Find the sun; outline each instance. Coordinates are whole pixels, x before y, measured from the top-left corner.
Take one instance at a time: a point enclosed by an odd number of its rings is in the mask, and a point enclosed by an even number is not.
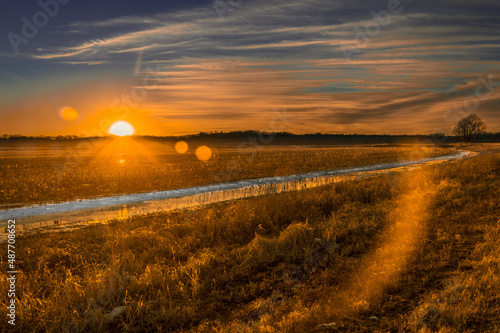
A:
[[[109,127],[108,132],[110,134],[123,137],[124,136],[129,136],[135,134],[135,129],[130,123],[126,121],[121,120],[115,122]]]

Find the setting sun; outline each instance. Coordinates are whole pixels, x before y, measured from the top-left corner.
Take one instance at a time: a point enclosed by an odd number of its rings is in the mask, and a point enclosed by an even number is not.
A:
[[[122,121],[117,121],[115,122],[109,127],[108,132],[110,134],[123,137],[124,136],[129,136],[135,134],[135,130],[134,128],[129,122],[120,120]]]

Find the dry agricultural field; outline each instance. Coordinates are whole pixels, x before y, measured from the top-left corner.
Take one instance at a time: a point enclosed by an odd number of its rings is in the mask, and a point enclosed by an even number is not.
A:
[[[496,332],[500,330],[500,251],[497,244],[500,234],[500,156],[498,152],[487,154],[489,147],[471,147],[482,152],[478,157],[419,167],[403,172],[377,175],[363,180],[342,182],[317,188],[210,205],[200,209],[155,213],[66,232],[52,233],[34,232],[16,238],[17,283],[19,290],[16,332],[393,332]],[[213,159],[199,162],[192,153],[178,154],[172,148],[144,150],[141,155],[120,150],[83,154],[78,165],[72,168],[63,154],[48,152],[34,156],[3,154],[1,158],[2,208],[102,196],[186,187],[210,183],[416,159],[451,153],[451,148],[403,146],[373,146],[369,147],[267,148],[246,154],[231,148],[213,148]],[[62,175],[54,176],[54,163],[69,164]],[[1,283],[0,294],[8,293],[5,281]],[[1,265],[7,264],[6,254],[1,251]],[[6,305],[2,303],[0,314],[6,316]]]

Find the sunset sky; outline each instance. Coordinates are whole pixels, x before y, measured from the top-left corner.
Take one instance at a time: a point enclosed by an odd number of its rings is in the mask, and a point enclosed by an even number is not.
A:
[[[30,1],[0,0],[0,134],[47,135],[69,134],[80,135],[104,135],[112,121],[125,119],[135,126],[137,134],[172,135],[213,131],[248,130],[286,131],[295,133],[428,134],[439,130],[449,134],[459,118],[474,112],[485,121],[488,131],[500,132],[500,9],[499,0],[481,1],[459,0],[432,1],[300,0],[141,1],[52,0]],[[76,109],[77,117],[62,117],[64,107]]]

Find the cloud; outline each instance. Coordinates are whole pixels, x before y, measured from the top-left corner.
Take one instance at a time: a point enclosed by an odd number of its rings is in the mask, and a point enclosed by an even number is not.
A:
[[[264,127],[274,108],[286,108],[297,117],[289,130],[303,131],[309,126],[327,131],[421,132],[435,126],[448,126],[441,115],[454,103],[468,97],[477,77],[500,71],[500,63],[497,59],[500,43],[498,32],[500,21],[494,10],[496,3],[492,1],[401,1],[401,13],[387,16],[388,1],[367,5],[366,1],[294,0],[257,1],[245,0],[220,17],[211,5],[149,16],[125,16],[97,22],[74,22],[67,26],[57,43],[29,55],[37,61],[49,61],[62,64],[107,66],[128,63],[137,76],[138,88],[147,89],[148,97],[141,105],[153,115],[190,124],[184,131],[199,131],[207,128],[242,129]],[[496,121],[493,111],[497,95],[492,93],[481,102],[479,112]],[[157,67],[154,80],[141,81],[146,66]],[[497,122],[492,128],[500,128]]]
[[[402,13],[381,19],[373,16],[387,9],[387,3],[383,2],[376,6],[367,7],[362,1],[327,1],[323,0],[299,1],[279,1],[269,2],[248,0],[235,7],[222,18],[218,17],[214,9],[209,6],[146,17],[134,16],[122,17],[96,22],[73,22],[69,27],[78,29],[84,36],[86,31],[89,37],[74,45],[74,39],[66,38],[67,44],[50,48],[50,52],[32,55],[42,59],[71,58],[75,61],[89,60],[100,61],[120,61],[124,59],[122,54],[147,50],[151,58],[173,50],[166,59],[221,57],[264,57],[276,59],[314,59],[344,58],[344,49],[355,50],[358,57],[380,57],[391,52],[402,54],[407,58],[432,59],[439,53],[451,60],[460,48],[460,54],[480,60],[498,51],[499,41],[497,34],[492,27],[499,26],[498,19],[489,12],[459,2],[458,7],[463,7],[463,12],[455,13],[457,5],[442,1],[441,7],[447,6],[447,13],[431,12],[424,5],[401,3]],[[479,46],[476,41],[483,41]],[[434,4],[433,9],[440,5]]]

